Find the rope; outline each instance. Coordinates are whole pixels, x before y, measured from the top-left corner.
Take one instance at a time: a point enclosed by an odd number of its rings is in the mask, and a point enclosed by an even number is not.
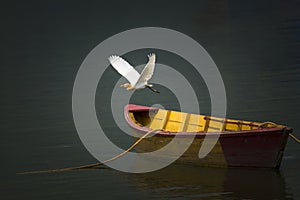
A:
[[[274,127],[278,126],[276,123],[272,122],[268,122],[270,121],[262,123],[258,126],[261,127],[263,127],[268,125],[272,125]],[[290,137],[299,144],[300,144],[300,139],[296,137],[296,136],[291,133],[289,133],[289,137]]]
[[[93,164],[79,166],[71,167],[56,169],[42,170],[38,171],[20,172],[16,174],[33,174],[44,173],[61,172],[76,170],[92,168],[98,166],[102,165],[117,159],[123,156],[129,152],[136,146],[145,138],[152,133],[153,133],[160,130],[161,129],[155,129],[157,130],[152,130],[148,132],[145,134],[125,151],[101,163],[102,162],[98,162]]]
[[[289,136],[295,141],[299,144],[300,144],[300,139],[299,139],[295,136],[293,134],[289,133]]]
[[[268,127],[266,126],[270,125],[272,126],[272,128],[278,126],[277,124],[273,122],[267,121],[268,122],[264,122],[260,124],[259,123],[259,127],[266,127],[264,126]]]

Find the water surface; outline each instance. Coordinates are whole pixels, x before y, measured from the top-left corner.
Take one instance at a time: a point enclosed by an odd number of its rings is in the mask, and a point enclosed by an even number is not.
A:
[[[144,174],[126,174],[107,168],[91,170],[33,175],[16,175],[15,172],[72,166],[96,162],[82,144],[76,132],[72,116],[71,98],[73,84],[77,71],[86,55],[98,44],[112,35],[131,28],[150,26],[165,27],[183,32],[199,42],[210,54],[218,66],[226,88],[228,104],[227,116],[231,118],[261,121],[272,121],[293,127],[295,135],[299,135],[300,59],[300,28],[299,3],[295,1],[253,1],[249,3],[225,0],[218,3],[202,1],[195,4],[185,3],[139,2],[113,2],[88,4],[76,2],[30,1],[8,4],[2,15],[2,32],[1,97],[2,128],[0,136],[1,161],[1,173],[0,190],[2,199],[142,199],[300,199],[300,189],[300,155],[299,146],[289,139],[280,170],[256,170],[196,168],[192,166],[172,165],[156,172]],[[131,140],[121,132],[112,119],[109,100],[112,84],[98,87],[96,107],[99,120],[114,142],[125,149],[131,144]],[[170,65],[182,72],[189,79],[198,95],[201,112],[210,114],[210,99],[205,85],[186,62],[164,51],[155,51],[161,63]],[[157,87],[163,93],[156,97],[149,91],[137,91],[131,99],[132,103],[148,105],[159,103],[170,109],[175,109],[179,106],[172,93],[162,86]],[[145,54],[154,50],[148,49],[125,54],[135,65],[142,64]],[[115,83],[119,77],[111,68],[104,73],[103,82]]]

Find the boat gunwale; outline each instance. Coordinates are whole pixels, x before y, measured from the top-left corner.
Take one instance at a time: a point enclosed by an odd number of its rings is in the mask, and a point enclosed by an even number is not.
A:
[[[264,128],[252,130],[236,131],[211,132],[207,133],[208,132],[172,132],[161,130],[156,133],[155,136],[170,137],[178,136],[181,137],[191,136],[196,137],[204,137],[208,135],[212,137],[233,137],[254,136],[259,136],[267,134],[267,135],[274,134],[278,134],[278,132],[284,132],[284,130],[287,130],[287,132],[292,132],[292,129],[286,126],[284,126],[281,128],[277,127],[269,128],[266,127]],[[138,112],[150,110],[159,110],[159,108],[155,108],[151,107],[143,106],[132,104],[127,104],[124,108],[124,113],[125,119],[130,126],[135,129],[141,132],[147,132],[152,130],[153,129],[143,126],[139,126],[135,123],[132,120],[129,115],[129,112],[137,111]],[[138,108],[140,109],[131,109],[129,108],[133,106],[135,106]]]

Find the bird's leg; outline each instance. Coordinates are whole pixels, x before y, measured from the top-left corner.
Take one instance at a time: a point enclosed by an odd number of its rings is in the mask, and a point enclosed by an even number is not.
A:
[[[147,85],[146,87],[150,89],[152,91],[156,93],[160,93],[160,92]]]

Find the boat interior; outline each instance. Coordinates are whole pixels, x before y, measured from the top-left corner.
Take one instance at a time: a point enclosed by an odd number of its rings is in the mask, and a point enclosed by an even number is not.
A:
[[[202,115],[192,114],[174,111],[159,109],[158,110],[129,112],[130,119],[137,125],[143,127],[147,127],[153,129],[161,129],[168,132],[228,132],[241,131],[254,130],[264,128],[272,128],[280,126],[270,122],[266,123],[253,122],[237,120],[227,119],[220,118]]]

